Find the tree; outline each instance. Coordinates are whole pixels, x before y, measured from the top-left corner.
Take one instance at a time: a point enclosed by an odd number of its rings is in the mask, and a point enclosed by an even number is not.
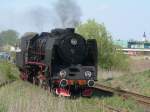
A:
[[[90,38],[95,39],[97,40],[98,48],[98,58],[100,67],[106,69],[113,69],[111,68],[118,69],[125,69],[127,68],[126,64],[127,66],[126,56],[120,51],[116,50],[117,48],[117,47],[113,45],[112,37],[111,36],[106,29],[107,28],[103,25],[105,24],[100,24],[98,23],[94,20],[89,20],[85,23],[83,23],[79,25],[76,29],[77,29],[76,31],[80,34],[84,36],[85,38],[90,39]],[[122,64],[124,65],[121,65]]]
[[[18,41],[18,32],[17,32],[14,30],[8,30],[6,31],[2,31],[0,34],[0,46],[9,45],[13,45],[14,46]]]

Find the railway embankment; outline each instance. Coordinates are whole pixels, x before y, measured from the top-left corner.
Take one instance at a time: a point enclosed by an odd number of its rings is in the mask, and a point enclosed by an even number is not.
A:
[[[146,96],[150,96],[150,79],[149,81],[150,77],[150,70],[147,70],[143,72],[133,73],[127,73],[121,76],[116,78],[112,77],[112,78],[103,79],[99,78],[99,84],[101,84],[115,88],[122,89],[132,92],[141,94]]]

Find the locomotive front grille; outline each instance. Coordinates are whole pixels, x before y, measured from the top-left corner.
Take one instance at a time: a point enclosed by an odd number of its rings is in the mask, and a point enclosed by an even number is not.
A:
[[[95,67],[91,66],[76,66],[74,67],[69,67],[62,69],[57,72],[55,72],[57,73],[53,75],[53,79],[65,79],[63,78],[70,80],[81,80],[79,79],[84,80],[96,80],[96,76],[95,78],[96,74],[96,70]]]
[[[69,68],[69,71],[72,72],[79,72],[81,71],[77,68]]]

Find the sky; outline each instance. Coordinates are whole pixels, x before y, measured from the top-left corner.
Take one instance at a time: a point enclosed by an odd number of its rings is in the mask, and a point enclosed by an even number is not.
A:
[[[76,0],[78,5],[80,6],[82,12],[81,21],[84,22],[88,19],[94,19],[98,22],[100,23],[104,23],[107,29],[111,34],[114,39],[118,39],[125,40],[134,39],[141,40],[142,38],[143,33],[146,32],[147,37],[150,38],[150,0]],[[0,0],[0,31],[10,29],[18,30],[17,31],[21,34],[25,33],[23,32],[36,31],[38,32],[43,31],[49,31],[53,28],[57,27],[57,21],[55,21],[55,14],[53,10],[53,7],[57,0]],[[41,15],[42,12],[42,17],[36,15]],[[42,24],[39,24],[39,20],[40,22]],[[37,11],[41,11],[40,13]]]

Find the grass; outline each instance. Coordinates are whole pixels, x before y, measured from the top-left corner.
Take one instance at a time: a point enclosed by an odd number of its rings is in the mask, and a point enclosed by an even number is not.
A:
[[[107,97],[96,95],[94,97],[90,98],[83,98],[83,97],[75,99],[72,99],[60,97],[56,97],[40,88],[31,84],[17,80],[17,81],[9,85],[0,88],[0,112],[92,112],[90,111],[97,112],[108,112],[110,111],[103,106],[105,105],[109,105],[115,108],[122,109],[128,112],[143,112],[143,109],[132,100],[129,100],[125,101],[119,97],[117,96]],[[0,80],[4,79],[2,80],[18,79],[19,73],[16,68],[15,66],[10,63],[5,62],[1,62],[0,65]],[[108,81],[102,81],[105,83],[109,84],[112,82]],[[147,73],[143,73],[145,74],[149,74],[149,72]],[[122,80],[124,79],[120,79],[118,80]]]
[[[19,73],[16,67],[14,67],[16,66],[8,62],[4,61],[0,61],[0,83],[6,80],[7,80],[17,79],[19,77]]]
[[[137,73],[131,73],[121,76],[117,78],[108,79],[110,78],[103,80],[105,79],[100,79],[99,82],[100,83],[114,87],[129,90],[127,91],[132,91],[137,93],[145,95],[150,96],[150,88],[149,90],[150,84],[150,70],[148,70],[143,72]]]
[[[92,112],[90,111],[97,112],[110,112],[102,105],[108,105],[106,104],[113,106],[114,108],[118,108],[123,109],[129,112],[143,112],[141,108],[133,101],[129,100],[125,101],[119,97],[118,96],[108,97],[101,97],[97,96],[90,98],[83,98],[72,99],[60,97],[56,97],[41,89],[40,88],[30,84],[26,82],[18,81],[16,81],[10,85],[0,88],[0,112]]]

